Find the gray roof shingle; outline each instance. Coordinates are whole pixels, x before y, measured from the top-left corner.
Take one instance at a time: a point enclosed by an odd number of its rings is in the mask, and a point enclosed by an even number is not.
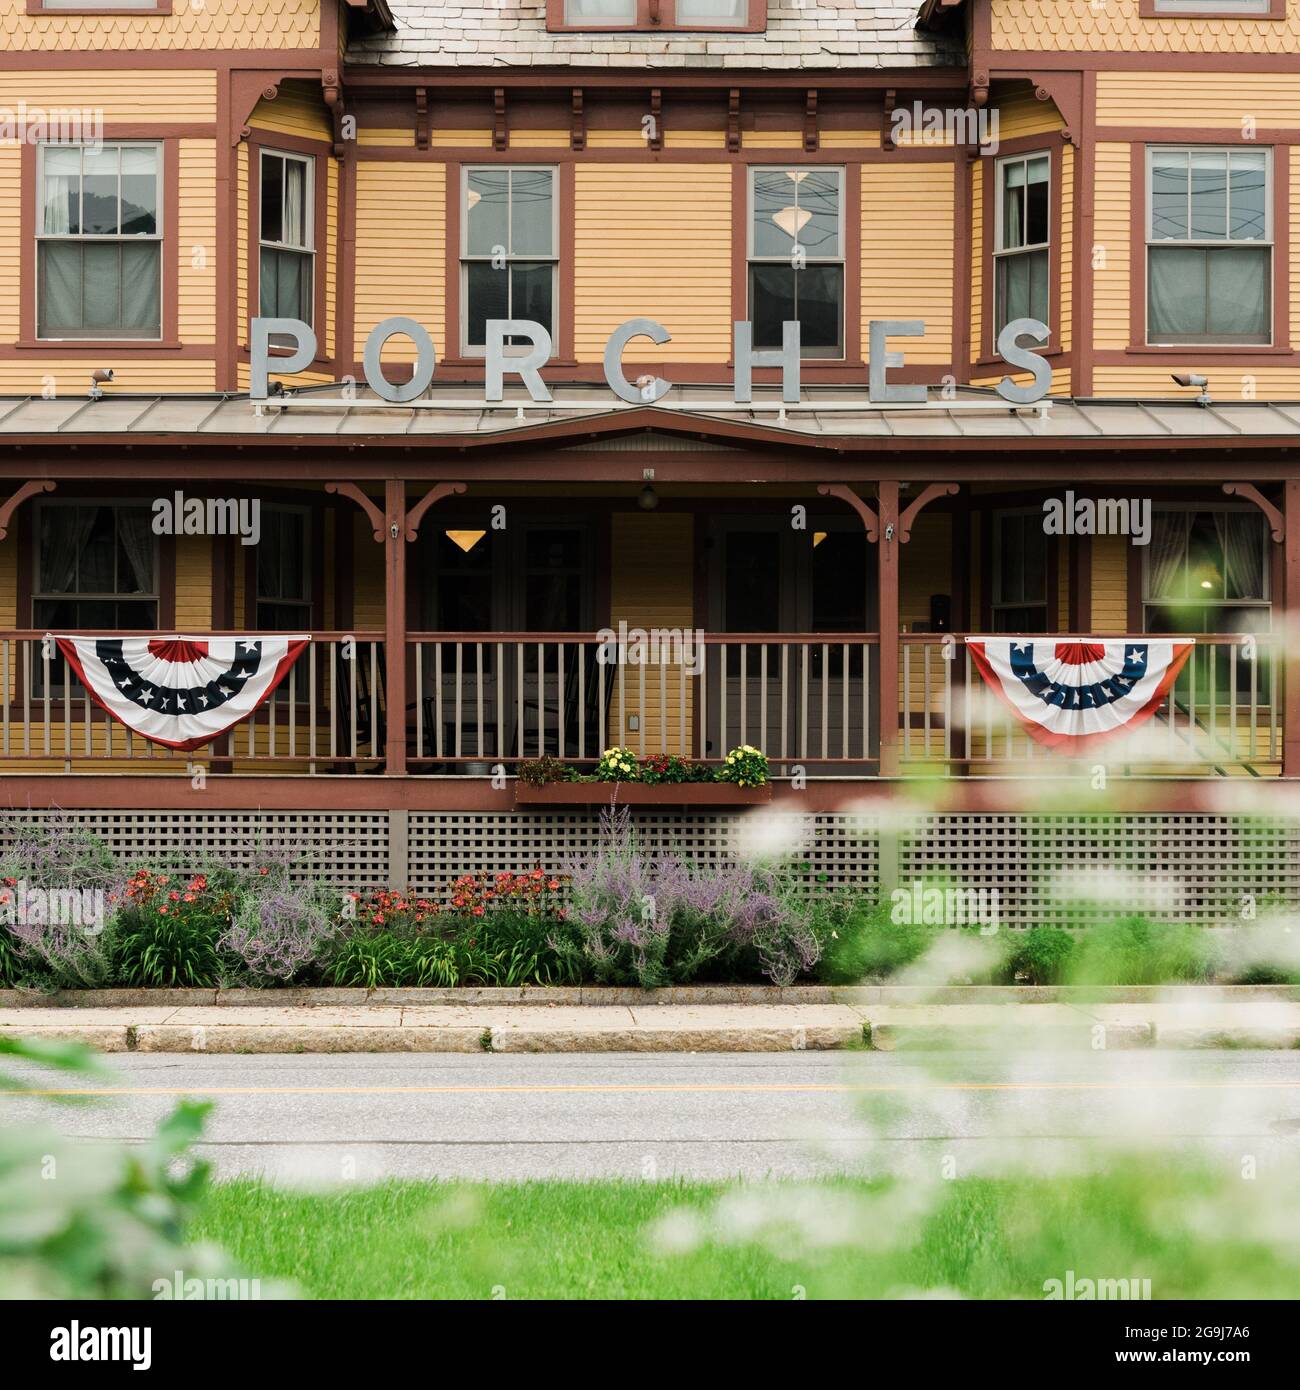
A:
[[[346,58],[352,64],[397,67],[632,67],[670,70],[706,66],[727,69],[791,68],[880,69],[964,64],[960,36],[929,33],[916,29],[917,0],[771,0],[765,33],[549,33],[546,27],[546,0],[390,0],[397,30],[351,41]]]

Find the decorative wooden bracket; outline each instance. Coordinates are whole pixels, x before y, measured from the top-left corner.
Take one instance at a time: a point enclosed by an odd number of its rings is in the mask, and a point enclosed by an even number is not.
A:
[[[1272,538],[1275,543],[1282,543],[1286,537],[1286,523],[1282,511],[1267,500],[1253,483],[1226,483],[1222,485],[1224,493],[1230,496],[1241,496],[1254,503],[1264,515],[1270,527]],[[0,520],[5,515],[0,511]]]
[[[586,147],[586,133],[584,107],[584,96],[582,88],[574,88],[572,94],[570,137],[571,150],[576,151],[583,151]]]
[[[740,122],[740,90],[734,88],[729,90],[726,135],[726,147],[728,152],[734,153],[739,151],[741,147]]]
[[[893,138],[894,113],[897,103],[897,94],[895,89],[887,89],[884,94],[883,101],[881,144],[882,152],[894,151],[897,147]]]
[[[1049,72],[1029,74],[1034,86],[1035,99],[1042,102],[1052,101],[1063,119],[1064,125],[1060,133],[1062,139],[1078,148],[1083,119],[1083,82],[1081,73]]]
[[[899,522],[898,537],[900,544],[909,543],[911,536],[911,528],[918,514],[933,500],[941,496],[958,494],[959,484],[930,484],[902,511]]]
[[[370,521],[373,528],[375,541],[382,543],[386,540],[386,522],[383,510],[370,499],[355,483],[349,482],[325,483],[325,491],[345,497],[357,504],[364,512]]]
[[[650,150],[654,152],[662,151],[664,144],[664,139],[661,89],[656,88],[650,90],[650,103],[651,131],[648,142]]]
[[[285,74],[278,74],[270,78],[266,72],[235,71],[231,76],[231,145],[235,146],[252,134],[249,121],[260,100],[274,101],[278,97],[279,85]]]
[[[14,494],[0,506],[0,540],[4,540],[8,533],[8,527],[14,513],[27,499],[37,494],[54,491],[58,485],[53,481],[45,480],[23,483]]]
[[[879,524],[876,512],[849,486],[842,484],[819,485],[818,490],[820,495],[833,497],[846,503],[857,513],[864,525],[868,542],[877,542],[879,532]]]
[[[504,88],[495,88],[493,95],[494,122],[493,127],[493,149],[498,152],[504,151],[508,148],[509,140],[506,106],[506,94]]]
[[[323,99],[331,117],[333,142],[332,154],[335,159],[342,159],[344,155],[344,142],[342,129],[345,112],[342,89],[339,80],[338,72],[333,70],[324,70],[321,75]]]
[[[417,540],[420,524],[426,512],[447,496],[466,493],[467,485],[459,482],[443,482],[432,487],[416,505],[407,512],[405,537],[409,543]]]
[[[430,129],[430,115],[427,88],[421,87],[415,90],[415,141],[417,149],[426,150],[430,147],[431,134]]]
[[[818,102],[818,94],[816,89],[809,89],[806,94],[803,128],[803,147],[805,152],[816,152],[819,147]]]

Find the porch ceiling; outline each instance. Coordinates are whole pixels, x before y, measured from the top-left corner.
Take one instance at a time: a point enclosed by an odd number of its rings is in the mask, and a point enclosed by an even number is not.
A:
[[[777,387],[756,387],[751,404],[736,406],[729,386],[676,386],[655,405],[622,405],[604,386],[555,384],[550,404],[533,403],[522,390],[507,391],[505,402],[490,408],[470,396],[471,388],[453,383],[432,388],[410,405],[390,406],[364,387],[347,396],[336,385],[287,393],[259,409],[246,395],[106,395],[101,399],[0,396],[0,439],[13,445],[85,438],[108,442],[279,442],[371,439],[395,444],[449,444],[462,449],[484,442],[581,441],[646,429],[740,445],[764,441],[843,451],[853,448],[975,446],[1052,449],[1133,441],[1152,448],[1242,443],[1294,445],[1300,437],[1300,402],[1235,402],[1202,406],[1191,400],[1050,398],[1034,407],[1012,408],[992,391],[965,387],[949,400],[932,391],[925,406],[869,407],[862,388],[807,386],[799,406],[784,406]]]

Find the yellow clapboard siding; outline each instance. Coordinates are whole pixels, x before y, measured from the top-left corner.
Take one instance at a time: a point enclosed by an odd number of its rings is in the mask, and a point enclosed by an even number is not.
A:
[[[357,142],[360,147],[375,146],[398,147],[411,147],[414,143],[414,130],[410,128],[365,128],[359,127],[357,131]]]
[[[311,139],[332,140],[332,122],[323,100],[320,87],[311,88],[305,83],[287,81],[282,83],[277,96],[272,100],[263,99],[259,101],[248,122],[251,127]]]
[[[493,136],[491,129],[472,130],[452,129],[435,129],[430,131],[430,144],[435,148],[444,146],[451,147],[492,148]]]
[[[1064,126],[1064,120],[1052,101],[1039,101],[1031,92],[1010,97],[997,104],[998,128],[997,135],[1000,140],[1008,140],[1027,136],[1057,132]]]
[[[862,269],[861,324],[863,356],[869,354],[868,325],[871,319],[922,319],[926,324],[925,338],[906,341],[907,359],[916,363],[947,363],[952,357],[953,214],[954,170],[949,163],[866,164],[862,170]]]
[[[175,582],[176,628],[178,632],[203,632],[212,628],[212,542],[210,537],[182,536],[176,539],[176,575]]]
[[[208,359],[181,358],[122,361],[116,364],[116,380],[105,388],[106,394],[149,392],[209,392],[215,390],[215,362]],[[84,360],[48,359],[42,355],[32,360],[0,361],[0,394],[40,394],[48,389],[59,395],[85,396],[94,362]]]
[[[1169,396],[1184,400],[1190,399],[1188,390],[1175,384],[1170,377],[1170,361],[1176,361],[1177,370],[1208,375],[1215,402],[1228,403],[1238,400],[1268,399],[1295,400],[1300,394],[1300,367],[1250,367],[1246,370],[1196,363],[1195,358],[1172,357],[1163,364],[1154,363],[1150,366],[1120,367],[1099,366],[1093,371],[1096,395],[1116,395],[1128,397]]]
[[[679,166],[600,164],[576,168],[574,347],[579,361],[600,360],[609,334],[621,321],[642,316],[657,320],[673,335],[672,343],[659,348],[645,340],[633,341],[624,352],[625,363],[644,363],[670,359],[722,363],[730,356],[732,199],[730,165]]]
[[[1290,154],[1289,217],[1291,231],[1291,243],[1288,249],[1290,277],[1289,292],[1289,313],[1292,335],[1296,334],[1300,321],[1300,238],[1295,229],[1300,229],[1300,147],[1292,147]],[[1282,172],[1280,167],[1274,177],[1280,177]],[[1274,159],[1281,159],[1280,152]]]
[[[0,146],[0,340],[12,341],[19,336],[20,313],[21,209],[21,148],[16,144]]]
[[[91,50],[108,54],[167,51],[251,49],[315,49],[320,41],[320,0],[179,0],[165,16],[53,13],[29,19],[24,0],[0,0],[0,26],[6,51],[41,53]]]
[[[391,315],[408,315],[428,328],[442,357],[454,346],[441,342],[445,311],[445,226],[446,172],[444,166],[367,160],[357,165],[356,215],[355,352],[361,355],[367,336],[376,323]],[[384,355],[394,361],[414,361],[415,348],[406,338],[392,338]],[[392,216],[395,207],[403,210],[402,218]]]
[[[666,149],[683,148],[697,148],[721,150],[726,148],[726,135],[723,130],[675,130],[670,127],[665,130],[663,143]]]
[[[7,539],[0,543],[0,625],[13,628],[18,627],[17,601],[17,573],[18,551],[17,526],[12,522]]]
[[[510,136],[510,148],[536,148],[567,149],[570,144],[570,133],[565,130],[555,129],[551,130],[524,130],[512,132]]]
[[[216,116],[216,76],[212,71],[162,68],[130,69],[107,63],[96,69],[39,69],[28,71],[0,71],[0,106],[17,111],[22,102],[30,114],[36,107],[48,111],[85,111],[107,123],[119,122],[212,123]]]
[[[1091,593],[1091,629],[1096,632],[1126,632],[1128,628],[1127,603],[1127,571],[1129,538],[1122,536],[1093,536],[1092,543]]]
[[[778,131],[774,130],[742,131],[742,149],[801,149],[803,145],[803,135],[801,130]]]
[[[853,149],[876,150],[881,148],[881,132],[877,130],[862,130],[858,131],[821,131],[819,138],[819,144],[821,149]]]
[[[383,631],[385,624],[385,589],[383,565],[383,547],[375,543],[373,530],[365,516],[358,509],[353,515],[354,582],[353,587],[353,628],[358,631]]]
[[[1095,186],[1094,315],[1094,343],[1101,348],[1127,348],[1130,341],[1130,208],[1132,177],[1130,147],[1120,143],[1099,143],[1097,147]]]
[[[178,329],[181,342],[213,342],[215,338],[216,236],[216,155],[213,141],[182,140],[179,147],[180,192],[177,253],[179,264],[178,289]]]
[[[1100,127],[1109,124],[1192,128],[1223,127],[1239,132],[1247,116],[1259,127],[1300,127],[1300,85],[1292,73],[1253,72],[1246,78],[1240,73],[1225,72],[1127,71],[1098,73],[1096,118]]]
[[[325,164],[327,180],[326,199],[326,227],[316,232],[317,254],[324,248],[325,260],[325,301],[324,350],[327,357],[333,358],[336,346],[336,300],[339,228],[339,167],[337,161],[330,159]]]
[[[693,517],[686,513],[616,513],[611,519],[610,611],[612,628],[617,631],[621,620],[630,628],[684,630],[694,626],[694,587]],[[693,714],[694,680],[679,663],[669,665],[625,666],[623,680],[624,714],[641,716],[642,732],[619,729],[618,685],[610,694],[609,741],[639,750],[643,734],[646,755],[668,752],[688,757]],[[685,739],[682,735],[681,696],[685,682]],[[644,703],[641,694],[641,673],[645,676]],[[665,680],[662,701],[660,686],[661,670]]]

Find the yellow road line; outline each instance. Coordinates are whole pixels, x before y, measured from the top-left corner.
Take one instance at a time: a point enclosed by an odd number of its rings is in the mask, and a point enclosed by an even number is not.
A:
[[[1251,1089],[1283,1089],[1300,1087],[1299,1079],[1268,1081],[1110,1082],[1064,1081],[1026,1082],[943,1082],[919,1084],[654,1084],[640,1083],[618,1084],[359,1086],[280,1087],[266,1086],[117,1087],[62,1089],[25,1089],[0,1091],[0,1097],[64,1097],[242,1095],[352,1095],[622,1093],[898,1093],[933,1091],[1108,1091]]]

